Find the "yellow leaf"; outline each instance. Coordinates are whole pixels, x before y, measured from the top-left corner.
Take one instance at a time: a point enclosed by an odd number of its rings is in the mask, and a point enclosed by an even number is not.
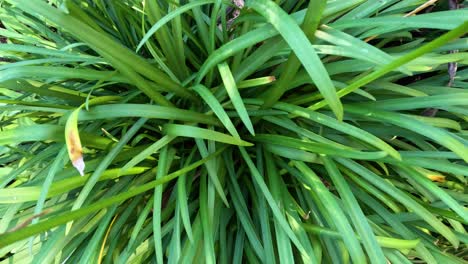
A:
[[[65,130],[65,136],[68,153],[70,159],[74,167],[77,169],[81,176],[84,176],[85,163],[84,162],[81,142],[78,129],[78,115],[81,107],[72,112],[72,113],[69,117],[66,123]]]

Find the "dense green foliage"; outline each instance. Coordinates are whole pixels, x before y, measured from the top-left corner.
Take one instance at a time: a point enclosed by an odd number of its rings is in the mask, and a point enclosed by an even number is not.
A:
[[[171,1],[137,0],[0,0],[0,186],[0,263],[289,263],[463,263],[467,255],[468,197],[465,193],[468,173],[468,64],[467,9],[449,10],[447,2],[425,5],[426,0],[338,0],[296,1],[247,0],[241,10],[231,2],[218,0]],[[84,159],[84,176],[79,176],[81,151]]]

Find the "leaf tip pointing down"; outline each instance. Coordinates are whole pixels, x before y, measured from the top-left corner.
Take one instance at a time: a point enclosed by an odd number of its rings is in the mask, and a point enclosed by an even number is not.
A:
[[[84,176],[85,163],[84,162],[81,142],[78,129],[78,114],[80,109],[77,109],[71,114],[67,121],[65,128],[65,136],[68,154],[73,166],[77,169],[81,176]]]
[[[70,133],[67,139],[67,143],[68,153],[73,166],[77,169],[81,176],[84,176],[84,173],[85,165],[82,152],[82,148],[78,133],[72,133],[74,132]]]
[[[84,175],[85,164],[82,156],[80,157],[74,161],[72,161],[73,166],[77,169],[81,176],[85,176]]]

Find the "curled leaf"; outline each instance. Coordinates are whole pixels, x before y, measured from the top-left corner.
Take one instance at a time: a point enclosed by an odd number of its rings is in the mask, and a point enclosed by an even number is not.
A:
[[[82,147],[78,129],[78,116],[80,111],[83,107],[87,107],[93,105],[104,103],[111,101],[116,101],[121,98],[117,96],[101,96],[88,100],[83,104],[72,112],[68,118],[65,127],[65,137],[68,153],[73,166],[77,169],[81,176],[84,176],[85,165],[82,152]]]
[[[79,136],[78,125],[78,115],[81,108],[79,108],[72,112],[72,113],[69,117],[66,123],[65,128],[65,138],[69,157],[74,167],[77,169],[81,176],[84,176],[85,163],[83,158],[81,141]]]

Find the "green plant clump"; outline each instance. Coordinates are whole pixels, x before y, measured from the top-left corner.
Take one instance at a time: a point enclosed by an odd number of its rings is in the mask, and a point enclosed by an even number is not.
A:
[[[0,10],[0,263],[415,263],[465,263],[468,253],[466,177],[468,173],[468,37],[468,9],[453,7],[454,1],[398,0],[280,0],[229,0],[2,0]]]

